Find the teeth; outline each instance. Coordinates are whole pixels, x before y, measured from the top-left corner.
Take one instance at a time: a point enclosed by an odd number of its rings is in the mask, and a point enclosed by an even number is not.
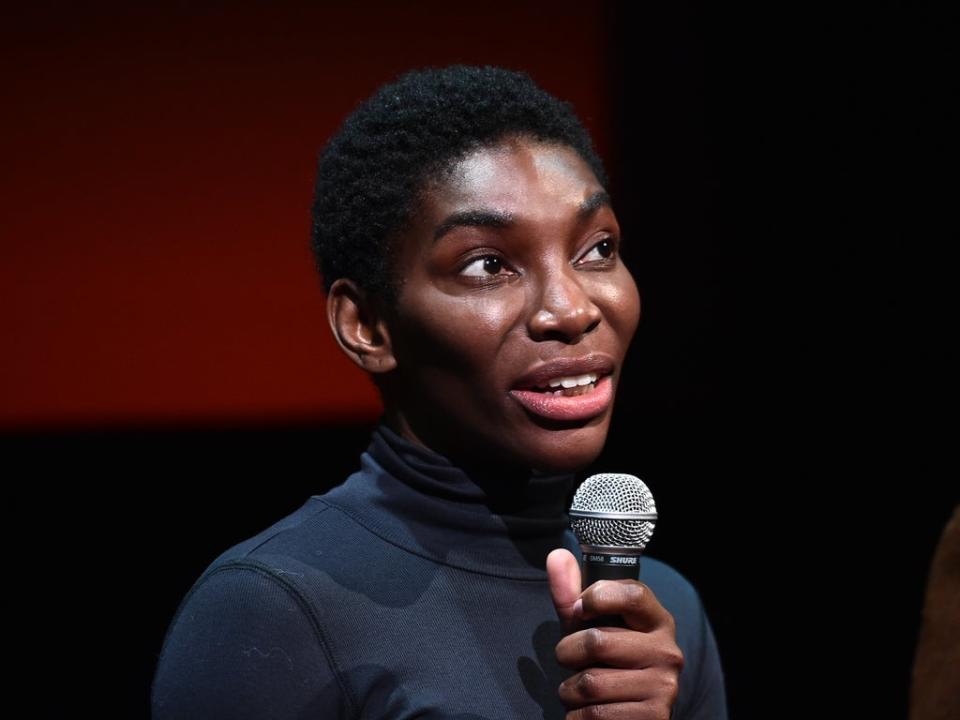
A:
[[[571,388],[580,385],[585,385],[597,381],[597,375],[592,373],[579,376],[563,377],[549,381],[549,387],[553,388],[556,387]]]

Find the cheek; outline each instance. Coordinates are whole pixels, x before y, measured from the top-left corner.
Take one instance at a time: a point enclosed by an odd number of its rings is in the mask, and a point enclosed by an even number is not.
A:
[[[426,295],[408,314],[403,333],[405,340],[403,350],[418,357],[415,363],[429,368],[433,372],[440,370],[463,376],[467,381],[494,373],[501,359],[500,352],[504,342],[516,325],[516,319],[522,307],[522,297],[517,299],[517,293],[501,292],[452,297],[440,293]]]
[[[602,302],[605,315],[617,334],[623,341],[625,346],[629,344],[638,326],[641,313],[641,301],[638,288],[632,276],[624,266],[617,274],[615,282],[605,283],[599,291],[598,296]]]

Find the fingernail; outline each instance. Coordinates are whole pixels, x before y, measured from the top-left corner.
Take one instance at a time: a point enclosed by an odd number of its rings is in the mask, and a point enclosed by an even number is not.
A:
[[[583,612],[583,603],[582,599],[577,599],[574,604],[572,609],[574,617],[581,617]]]

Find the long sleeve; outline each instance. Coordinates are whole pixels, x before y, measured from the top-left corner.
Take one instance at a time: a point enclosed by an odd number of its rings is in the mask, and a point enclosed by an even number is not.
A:
[[[313,611],[299,592],[279,574],[256,563],[233,563],[203,576],[185,598],[168,631],[153,681],[151,702],[153,720],[216,718],[292,720],[296,718],[350,718],[350,703],[331,664]]]

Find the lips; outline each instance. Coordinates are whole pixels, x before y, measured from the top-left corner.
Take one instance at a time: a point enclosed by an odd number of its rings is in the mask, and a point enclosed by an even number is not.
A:
[[[616,367],[612,357],[603,353],[592,353],[578,358],[559,358],[534,366],[517,381],[509,392],[510,396],[530,413],[547,419],[561,421],[580,421],[587,420],[607,412],[613,403],[612,373]],[[553,379],[582,376],[587,374],[595,374],[598,380],[584,393],[571,396],[543,391]]]
[[[530,390],[547,387],[550,380],[562,377],[578,376],[590,373],[596,373],[599,380],[608,375],[612,374],[615,368],[615,364],[611,356],[601,353],[594,353],[577,358],[559,358],[537,365],[532,368],[514,383],[511,389],[520,390]]]

